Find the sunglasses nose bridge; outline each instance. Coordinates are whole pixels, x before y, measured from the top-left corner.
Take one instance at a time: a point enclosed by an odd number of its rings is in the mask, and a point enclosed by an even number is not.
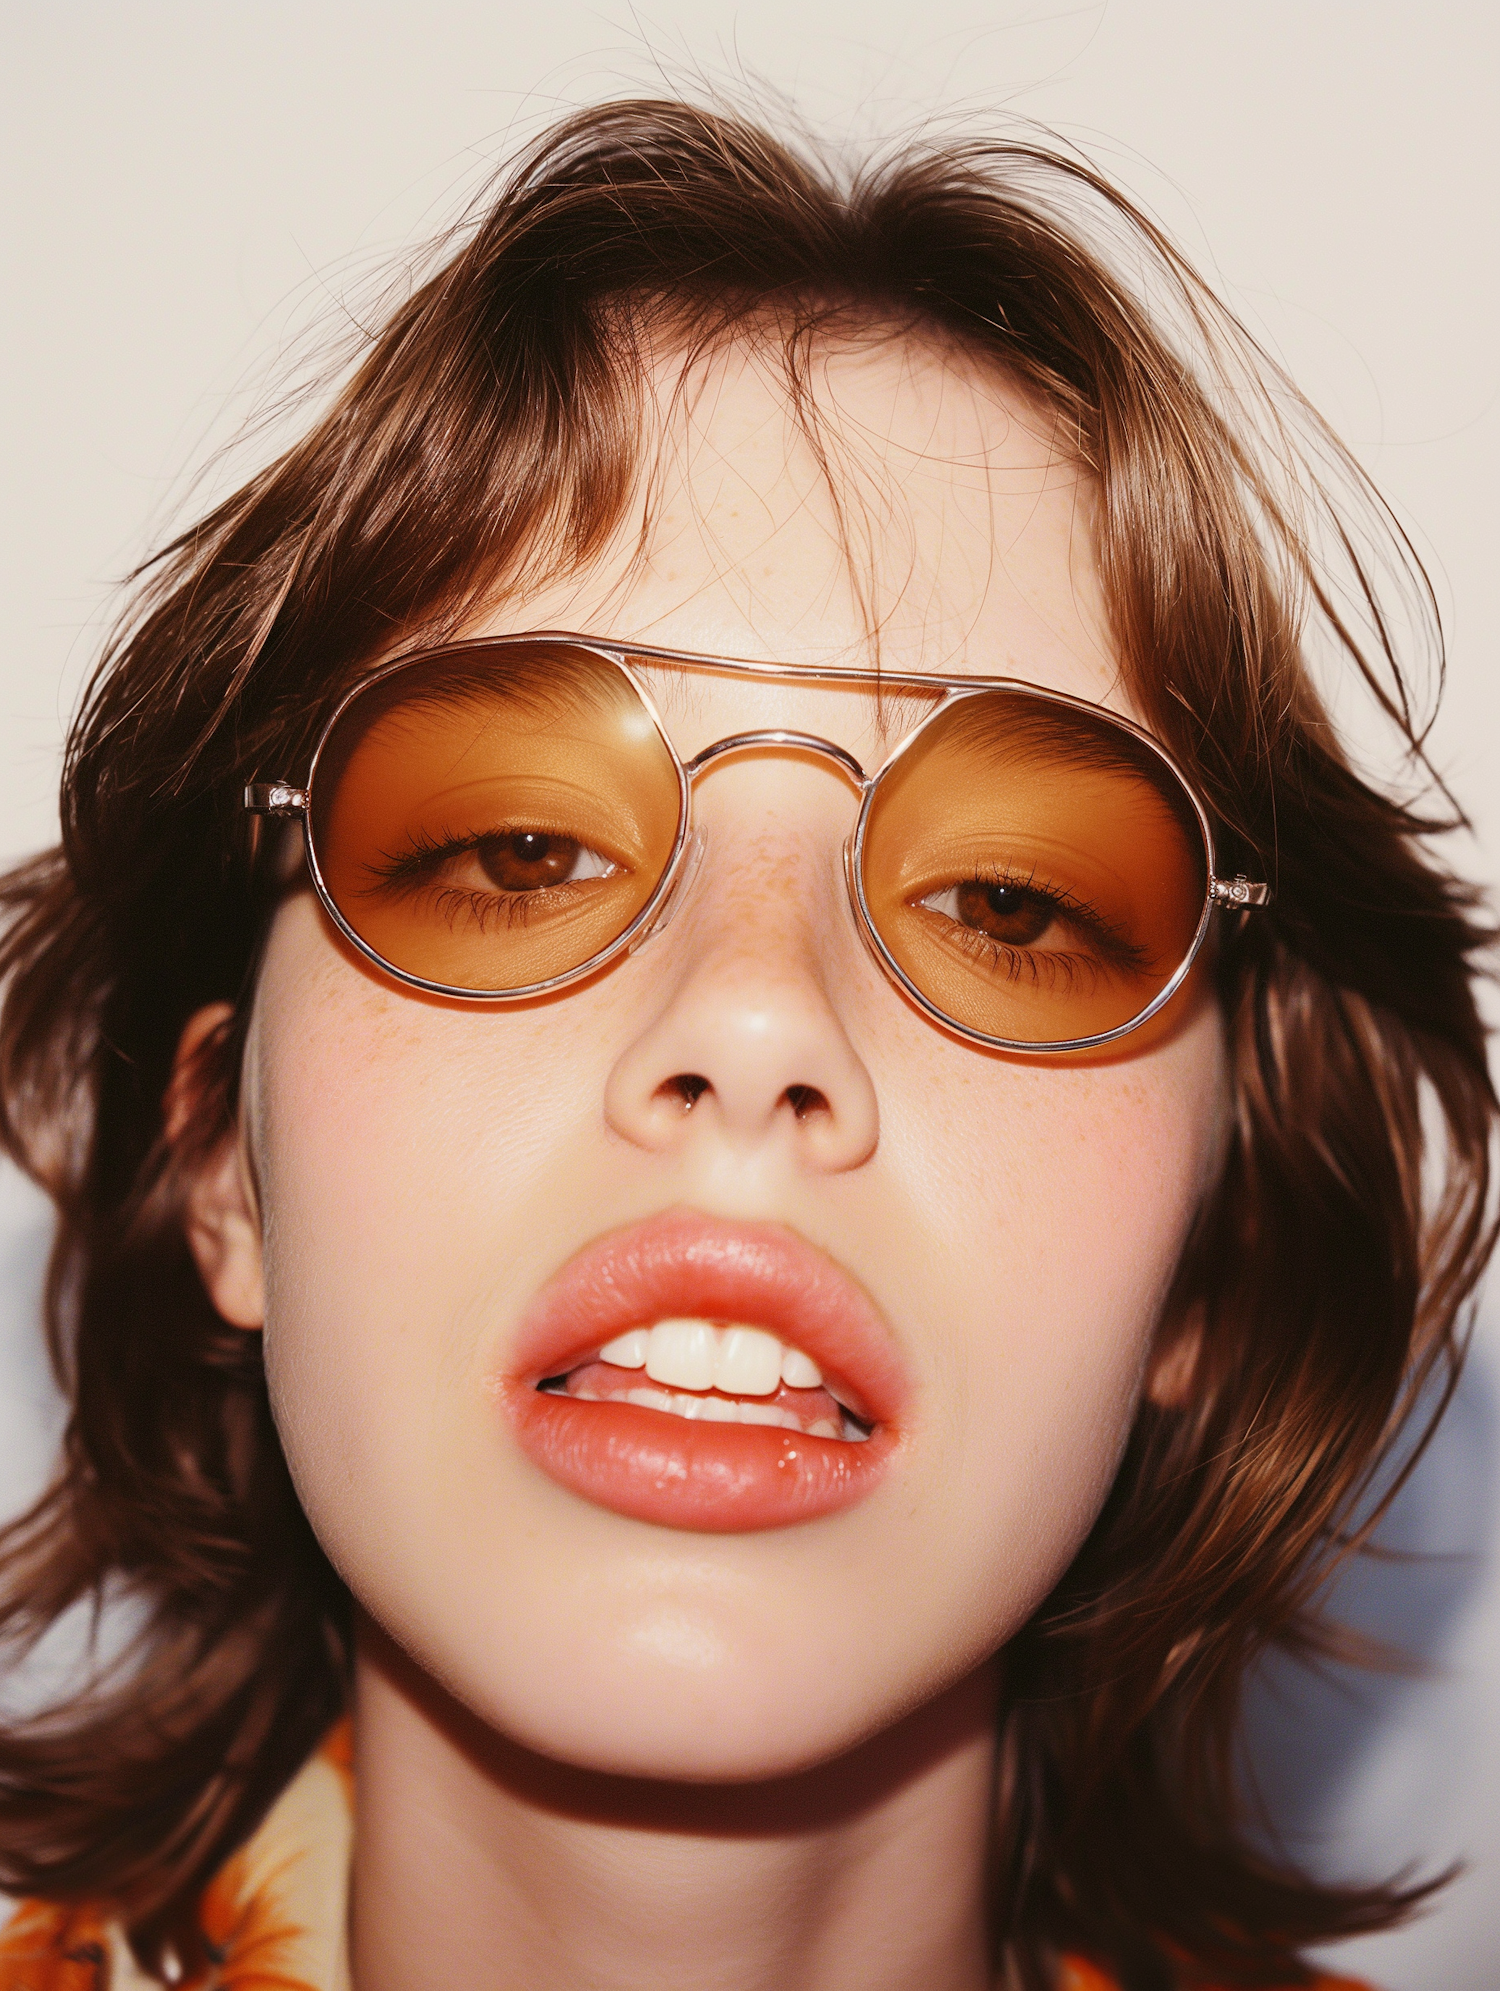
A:
[[[841,768],[864,793],[869,787],[869,779],[859,761],[845,749],[823,737],[786,729],[762,729],[730,735],[712,743],[682,765],[690,780],[713,762],[732,754],[768,747],[776,747],[806,752],[832,761]]]
[[[877,777],[867,775],[855,756],[826,738],[789,729],[763,729],[730,735],[714,742],[680,765],[690,786],[701,771],[723,757],[768,746],[808,752],[833,761],[860,791],[858,822],[842,846],[841,857],[853,919],[867,947],[874,945],[853,870],[853,853]],[[691,827],[663,900],[630,948],[636,954],[660,936],[688,896],[703,860],[704,848],[701,832]]]

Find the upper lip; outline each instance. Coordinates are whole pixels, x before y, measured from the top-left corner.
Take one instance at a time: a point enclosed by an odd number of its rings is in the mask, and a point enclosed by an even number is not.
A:
[[[507,1368],[528,1386],[577,1366],[624,1329],[683,1315],[761,1326],[808,1354],[823,1371],[827,1388],[858,1415],[872,1423],[889,1424],[897,1417],[909,1393],[909,1379],[890,1331],[876,1306],[847,1272],[786,1225],[718,1220],[689,1209],[675,1209],[601,1237],[584,1247],[543,1287],[525,1312]]]

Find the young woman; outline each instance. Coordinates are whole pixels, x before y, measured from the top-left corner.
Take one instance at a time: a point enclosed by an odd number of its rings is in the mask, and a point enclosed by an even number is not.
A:
[[[921,1991],[1304,1984],[1303,1944],[1396,1920],[1424,1890],[1325,1888],[1291,1870],[1247,1815],[1234,1753],[1239,1683],[1269,1643],[1315,1641],[1318,1586],[1370,1518],[1372,1480],[1416,1393],[1453,1367],[1460,1310],[1484,1259],[1489,1091],[1468,963],[1481,936],[1422,819],[1351,772],[1308,673],[1318,648],[1366,679],[1417,749],[1380,586],[1421,585],[1348,462],[1146,222],[1077,165],[1016,145],[908,151],[847,184],[749,125],[667,102],[579,116],[524,158],[299,444],[159,556],[96,679],[66,761],[62,846],[9,879],[2,1083],[9,1145],[59,1203],[50,1328],[74,1409],[55,1486],[5,1537],[6,1625],[22,1647],[75,1607],[115,1598],[138,1614],[134,1643],[73,1698],[0,1738],[0,1872],[25,1899],[0,1948],[13,1991],[140,1986]]]

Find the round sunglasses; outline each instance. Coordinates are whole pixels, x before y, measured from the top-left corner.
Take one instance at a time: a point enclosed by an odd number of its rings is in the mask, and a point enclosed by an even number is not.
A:
[[[1212,831],[1203,803],[1165,749],[1141,728],[1097,705],[1014,680],[758,664],[551,632],[462,642],[399,657],[349,692],[323,730],[305,784],[255,783],[244,790],[247,810],[303,820],[311,880],[330,917],[360,951],[402,982],[431,993],[490,1002],[534,998],[580,982],[660,928],[693,865],[692,784],[716,760],[755,749],[810,753],[836,763],[860,795],[844,863],[855,922],[885,972],[927,1016],[977,1044],[1021,1052],[1059,1052],[1106,1044],[1156,1015],[1187,976],[1216,907],[1247,910],[1269,903],[1266,884],[1215,875]],[[871,774],[832,740],[783,728],[731,734],[682,759],[646,686],[642,670],[726,673],[931,697],[932,706]]]

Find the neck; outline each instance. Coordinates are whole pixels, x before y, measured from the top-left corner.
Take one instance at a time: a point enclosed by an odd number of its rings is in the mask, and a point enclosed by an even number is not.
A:
[[[788,1991],[980,1991],[989,1983],[985,1879],[993,1800],[995,1673],[986,1667],[852,1753],[796,1776],[731,1787],[656,1783],[596,1774],[552,1762],[507,1741],[469,1716],[368,1625],[362,1632],[356,1679],[357,1796],[351,1949],[357,1991],[443,1991],[480,1980],[496,1991]]]

